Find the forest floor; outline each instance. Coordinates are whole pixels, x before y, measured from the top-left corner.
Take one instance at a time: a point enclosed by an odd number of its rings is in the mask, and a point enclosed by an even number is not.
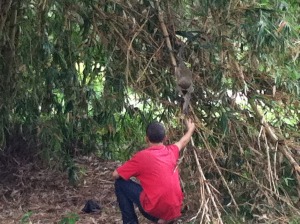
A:
[[[75,162],[80,167],[81,175],[79,184],[75,187],[69,184],[68,178],[66,173],[61,173],[56,170],[46,169],[41,169],[35,163],[20,164],[8,173],[6,167],[0,167],[0,224],[27,223],[40,223],[45,224],[50,223],[65,224],[69,223],[84,224],[97,223],[122,224],[121,217],[114,193],[114,184],[111,173],[121,163],[117,162],[102,161],[94,157],[82,157]],[[99,202],[101,208],[101,212],[97,214],[86,214],[81,211],[88,199],[93,199]],[[150,223],[139,215],[140,224],[145,224]],[[183,219],[176,223],[186,223]]]

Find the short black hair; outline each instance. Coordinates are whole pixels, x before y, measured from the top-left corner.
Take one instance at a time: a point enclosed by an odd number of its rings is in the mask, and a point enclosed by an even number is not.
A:
[[[155,121],[155,122],[150,123],[147,127],[146,131],[146,135],[151,143],[159,143],[163,142],[163,141],[165,137],[165,129],[163,124]]]

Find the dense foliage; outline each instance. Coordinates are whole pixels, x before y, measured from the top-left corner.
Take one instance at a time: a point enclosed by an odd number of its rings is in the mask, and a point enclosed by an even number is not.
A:
[[[177,91],[172,58],[176,57],[180,43],[185,43],[184,60],[193,73],[194,91],[192,95],[190,115],[197,121],[197,132],[194,137],[194,146],[184,152],[182,172],[189,210],[197,214],[197,218],[205,222],[226,219],[226,212],[234,212],[244,219],[268,220],[286,216],[286,220],[293,220],[292,215],[300,213],[297,207],[300,195],[300,169],[299,165],[300,143],[300,71],[299,67],[300,39],[300,6],[297,0],[281,1],[269,0],[245,1],[231,0],[194,1],[183,0],[171,1],[133,0],[129,1],[61,0],[2,0],[0,4],[0,138],[1,154],[0,163],[13,163],[12,156],[21,155],[25,158],[38,158],[50,165],[59,168],[68,168],[72,177],[76,171],[71,158],[81,154],[93,152],[104,158],[115,159],[126,159],[143,144],[143,130],[149,121],[156,119],[164,121],[169,131],[171,142],[183,134],[179,126],[182,100]]]

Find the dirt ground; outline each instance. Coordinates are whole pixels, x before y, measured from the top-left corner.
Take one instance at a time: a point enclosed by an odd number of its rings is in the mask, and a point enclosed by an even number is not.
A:
[[[47,169],[41,169],[32,163],[18,166],[14,172],[5,173],[4,167],[1,167],[0,173],[2,173],[0,183],[0,224],[27,223],[43,223],[41,224],[56,223],[60,224],[67,223],[74,223],[76,222],[63,222],[68,217],[77,217],[76,224],[104,223],[117,224],[121,223],[121,217],[114,193],[113,179],[111,177],[112,171],[121,163],[115,162],[101,161],[95,157],[83,157],[77,160],[77,164],[80,168],[81,172],[80,183],[75,187],[70,185],[66,173],[59,173],[58,171]],[[88,199],[93,199],[98,201],[101,207],[101,212],[98,214],[86,214],[81,211]],[[151,223],[142,217],[139,217],[141,224]],[[182,219],[176,223],[186,223]]]

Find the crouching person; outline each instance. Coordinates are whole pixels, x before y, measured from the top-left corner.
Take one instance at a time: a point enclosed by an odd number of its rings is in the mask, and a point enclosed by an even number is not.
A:
[[[165,135],[165,127],[160,123],[156,122],[149,124],[146,130],[146,139],[148,146],[146,149],[138,152],[128,161],[116,169],[113,173],[113,177],[116,178],[115,185],[115,191],[118,203],[122,214],[123,224],[138,224],[138,219],[134,209],[134,204],[138,207],[143,216],[154,223],[167,223],[181,216],[181,210],[183,199],[183,195],[180,184],[178,169],[176,169],[177,161],[179,158],[179,152],[188,144],[195,129],[195,124],[190,119],[186,121],[187,131],[177,143],[169,145],[164,145]],[[139,180],[140,184],[129,179],[134,176]]]

